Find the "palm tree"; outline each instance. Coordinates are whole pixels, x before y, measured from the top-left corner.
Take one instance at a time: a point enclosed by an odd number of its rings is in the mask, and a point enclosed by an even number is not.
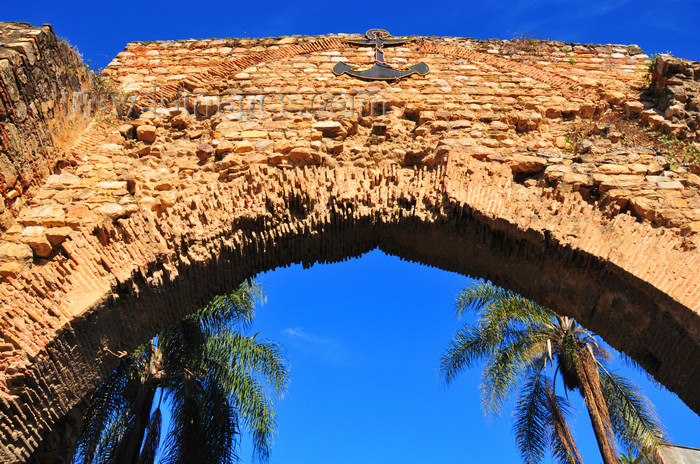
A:
[[[507,290],[485,283],[463,290],[457,298],[456,306],[458,317],[472,309],[478,316],[477,323],[463,326],[452,339],[441,360],[440,377],[448,384],[461,372],[482,360],[486,362],[482,384],[482,402],[485,414],[496,417],[513,392],[519,387],[513,418],[513,426],[518,447],[525,463],[540,463],[548,447],[558,462],[578,464],[582,461],[567,422],[570,406],[567,398],[557,395],[556,381],[560,379],[566,392],[576,390],[583,396],[603,460],[607,464],[619,464],[615,438],[632,450],[655,453],[664,441],[664,434],[650,403],[633,383],[605,367],[612,355],[590,333],[570,318],[558,316],[550,310]]]
[[[257,336],[246,337],[235,329],[248,327],[254,314],[254,305],[261,292],[257,285],[245,283],[229,295],[217,297],[205,308],[163,331],[149,343],[141,346],[96,386],[92,393],[77,446],[74,462],[87,463],[151,464],[160,445],[163,398],[171,411],[171,424],[160,463],[231,463],[237,461],[236,446],[242,426],[251,433],[256,457],[267,459],[274,429],[274,414],[266,387],[279,396],[287,385],[287,363],[279,346],[271,342],[258,341]]]
[[[622,453],[620,456],[620,464],[634,464],[634,463],[636,459],[633,454],[632,450],[627,450],[627,454]]]

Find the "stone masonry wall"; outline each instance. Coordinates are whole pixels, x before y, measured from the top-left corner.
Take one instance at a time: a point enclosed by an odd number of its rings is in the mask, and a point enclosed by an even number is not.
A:
[[[25,191],[31,185],[41,184],[64,159],[64,150],[88,123],[81,113],[71,114],[74,107],[79,110],[84,106],[73,98],[88,94],[90,77],[80,58],[70,46],[57,38],[50,25],[35,27],[25,23],[0,22],[0,195],[0,230],[5,230],[26,200]]]
[[[684,138],[700,142],[700,63],[685,60],[667,55],[660,55],[655,59],[650,87],[654,98],[654,110],[665,118],[656,118],[660,123],[664,132],[673,133]]]
[[[330,71],[339,60],[362,68],[372,64],[373,50],[345,44],[340,36],[332,36],[129,43],[104,73],[136,98],[129,121],[106,116],[93,120],[68,151],[73,162],[25,191],[27,201],[0,239],[0,420],[0,462],[66,462],[53,450],[72,439],[65,429],[50,432],[58,423],[74,429],[76,407],[99,377],[114,367],[121,355],[213,297],[261,271],[292,263],[334,262],[378,247],[405,259],[495,281],[577,320],[641,363],[652,375],[700,412],[700,364],[700,181],[694,165],[674,162],[672,154],[624,129],[651,110],[659,128],[687,123],[662,113],[648,97],[645,79],[648,57],[634,46],[426,37],[386,51],[385,60],[395,68],[425,61],[431,73],[394,82],[364,82]]]

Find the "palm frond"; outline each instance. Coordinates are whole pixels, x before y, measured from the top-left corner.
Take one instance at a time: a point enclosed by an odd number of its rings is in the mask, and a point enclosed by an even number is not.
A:
[[[523,460],[527,464],[535,464],[540,463],[544,456],[548,445],[548,430],[547,389],[542,371],[536,371],[531,374],[521,390],[513,415],[514,422],[513,427],[516,437],[516,442]]]
[[[202,453],[201,445],[205,440],[202,419],[200,415],[200,403],[203,392],[202,386],[195,379],[185,376],[171,379],[170,386],[166,393],[166,397],[169,401],[171,413],[170,424],[163,448],[163,456],[160,461],[164,464],[175,464],[186,463],[191,456],[197,457],[193,462],[200,462],[199,457]]]
[[[469,286],[462,290],[456,299],[455,304],[456,313],[458,317],[462,316],[467,311],[472,311],[477,312],[497,301],[504,299],[508,297],[507,290],[496,286],[486,282],[481,282],[477,285]]]
[[[151,415],[147,429],[146,435],[139,457],[138,464],[153,464],[160,440],[162,416],[160,407],[157,407]]]
[[[627,378],[601,368],[600,370],[601,386],[608,408],[613,429],[618,439],[627,447],[638,452],[648,452],[653,457],[658,458],[657,454],[663,444],[667,443],[666,434],[661,425],[652,405],[633,383]]]
[[[162,463],[199,462],[225,464],[237,461],[238,438],[243,424],[252,433],[256,456],[265,459],[268,455],[275,424],[272,403],[266,394],[269,390],[279,398],[286,388],[288,380],[288,363],[280,346],[275,343],[242,335],[236,331],[249,326],[253,316],[255,303],[262,298],[262,290],[257,284],[248,282],[229,294],[216,298],[203,309],[161,332],[150,344],[143,345],[94,389],[76,459],[84,463],[137,462],[141,464],[152,464],[159,446],[163,447]],[[161,416],[160,403],[149,417],[153,396],[158,388],[166,394],[171,412],[169,433],[161,446]]]
[[[175,384],[173,389],[168,393],[171,405],[171,424],[164,448],[164,456],[161,462],[165,464],[196,463],[206,463],[229,464],[237,461],[237,419],[235,410],[225,392],[214,381],[206,380],[184,379],[179,383]]]
[[[236,393],[233,398],[235,408],[238,413],[238,417],[243,423],[251,435],[253,443],[255,456],[263,460],[267,459],[272,442],[275,426],[274,410],[271,403],[265,394],[264,388],[254,377],[247,375],[239,375],[236,379]]]
[[[215,297],[207,306],[199,311],[196,316],[201,323],[204,330],[211,333],[219,332],[228,328],[234,326],[244,329],[248,328],[251,324],[255,314],[254,310],[256,302],[264,300],[264,294],[261,286],[255,282],[245,282],[228,294]]]
[[[194,371],[200,368],[203,359],[207,336],[202,329],[198,319],[189,316],[178,323],[164,330],[159,336],[159,341],[158,348],[162,354],[163,365],[163,369],[168,372]]]
[[[124,420],[129,404],[128,398],[140,383],[140,364],[137,358],[130,356],[124,360],[95,387],[89,398],[89,404],[83,419],[82,428],[76,446],[76,456],[79,456],[82,463],[92,463],[102,442],[102,435],[104,431],[110,429],[115,433],[119,429],[125,426]]]
[[[278,398],[282,396],[287,386],[288,380],[288,362],[285,357],[284,350],[276,343],[269,341],[257,341],[257,335],[248,337],[238,333],[228,333],[221,335],[208,337],[206,346],[205,359],[207,370],[222,381],[222,385],[226,385],[225,379],[229,377],[228,374],[240,371],[250,373],[254,372],[262,376]],[[229,388],[228,392],[233,392],[233,388]]]
[[[237,452],[239,444],[236,438],[239,434],[238,425],[238,417],[228,395],[215,381],[208,381],[205,385],[200,414],[204,421],[204,432],[206,439],[203,447],[204,451],[202,462],[207,462],[227,464],[237,461],[238,457]]]
[[[471,368],[478,361],[490,354],[494,348],[492,342],[485,340],[480,326],[465,326],[453,336],[440,360],[439,373],[441,379],[445,384],[449,384],[457,375],[467,368]]]
[[[541,460],[547,447],[551,448],[554,457],[560,461],[580,464],[581,459],[566,420],[568,401],[556,395],[544,373],[549,363],[554,369],[554,382],[561,375],[568,390],[576,389],[583,395],[601,452],[610,461],[616,453],[615,433],[625,443],[643,450],[658,446],[659,429],[654,429],[655,419],[643,396],[619,378],[599,375],[598,368],[611,359],[611,353],[594,335],[571,318],[557,315],[550,310],[507,290],[488,283],[480,283],[461,292],[456,301],[458,317],[471,310],[477,315],[477,323],[464,325],[451,340],[441,359],[439,371],[442,380],[449,384],[462,370],[475,366],[478,361],[486,361],[482,384],[482,399],[485,411],[497,415],[518,384],[523,384],[513,413],[516,441],[525,462],[534,463]]]
[[[96,449],[93,460],[89,461],[97,464],[104,464],[116,462],[117,442],[118,444],[124,435],[126,428],[127,414],[123,413],[109,424],[100,438],[100,441]]]
[[[520,296],[513,292],[486,282],[481,282],[480,284],[468,287],[462,290],[456,299],[455,307],[458,318],[466,312],[472,311],[479,316],[479,320],[483,325],[498,327],[514,320],[525,321],[530,320],[547,322],[555,315],[552,311]]]
[[[504,298],[497,300],[486,306],[480,311],[479,322],[496,330],[507,327],[510,324],[522,324],[523,326],[532,328],[540,324],[545,324],[550,322],[554,318],[555,314],[550,310],[520,296],[509,290],[504,290]]]
[[[556,395],[553,388],[548,388],[547,394],[548,400],[548,418],[550,433],[550,447],[552,451],[552,456],[561,463],[566,464],[582,464],[582,459],[576,446],[574,438],[568,425],[567,417],[570,413],[571,406],[567,399]]]
[[[506,346],[501,346],[490,355],[482,377],[482,406],[487,416],[496,417],[500,414],[503,404],[509,399],[511,394],[533,361],[532,352],[533,346],[538,344],[539,340],[526,330],[513,335]]]

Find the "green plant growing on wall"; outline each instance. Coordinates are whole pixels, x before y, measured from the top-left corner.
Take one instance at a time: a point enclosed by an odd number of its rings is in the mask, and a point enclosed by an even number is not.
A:
[[[641,70],[644,74],[644,84],[648,86],[651,84],[652,76],[654,70],[656,66],[657,59],[660,54],[653,54],[650,58],[648,62],[644,64]]]
[[[667,51],[663,53],[656,53],[651,55],[648,62],[642,65],[640,70],[644,75],[644,81],[645,85],[651,85],[652,76],[657,64],[658,59],[662,54],[672,56],[674,55],[669,51]]]
[[[119,89],[115,83],[111,78],[105,76],[100,72],[94,74],[92,86],[92,94],[95,104],[95,112],[103,115],[114,112],[114,115],[120,117],[126,115],[128,108],[128,95]]]
[[[506,42],[504,46],[504,52],[508,53],[513,52],[532,54],[536,54],[540,52],[540,50],[546,41],[532,36],[531,34],[524,33],[522,34],[515,34],[513,38]]]

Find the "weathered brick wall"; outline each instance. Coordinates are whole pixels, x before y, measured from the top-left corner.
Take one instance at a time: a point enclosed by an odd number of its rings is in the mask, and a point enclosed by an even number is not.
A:
[[[0,192],[3,197],[0,202],[0,230],[5,230],[25,200],[24,193],[31,184],[41,184],[46,177],[54,172],[56,165],[64,159],[64,150],[87,124],[88,120],[82,113],[73,114],[74,108],[80,111],[84,106],[77,98],[87,94],[89,89],[89,73],[80,59],[69,45],[57,39],[50,25],[35,27],[25,23],[0,22]]]
[[[102,118],[93,122],[69,151],[76,162],[25,192],[32,201],[22,208],[0,242],[1,365],[0,376],[0,458],[11,461],[62,462],[51,450],[70,439],[65,430],[43,440],[56,422],[75,426],[69,412],[120,356],[217,294],[260,272],[294,262],[332,262],[379,248],[407,259],[462,273],[487,278],[571,316],[638,361],[696,411],[700,410],[700,393],[695,386],[700,354],[700,179],[692,166],[672,162],[670,155],[623,132],[623,121],[640,118],[659,103],[647,99],[644,69],[648,59],[637,47],[429,37],[385,51],[388,63],[398,67],[425,61],[431,73],[395,82],[366,83],[330,72],[338,60],[365,67],[373,60],[373,51],[346,45],[339,36],[132,43],[105,70],[126,91],[143,93],[138,103],[160,105],[130,121]],[[682,123],[656,111],[659,128]],[[355,102],[354,109],[324,106],[334,96],[336,101]]]

